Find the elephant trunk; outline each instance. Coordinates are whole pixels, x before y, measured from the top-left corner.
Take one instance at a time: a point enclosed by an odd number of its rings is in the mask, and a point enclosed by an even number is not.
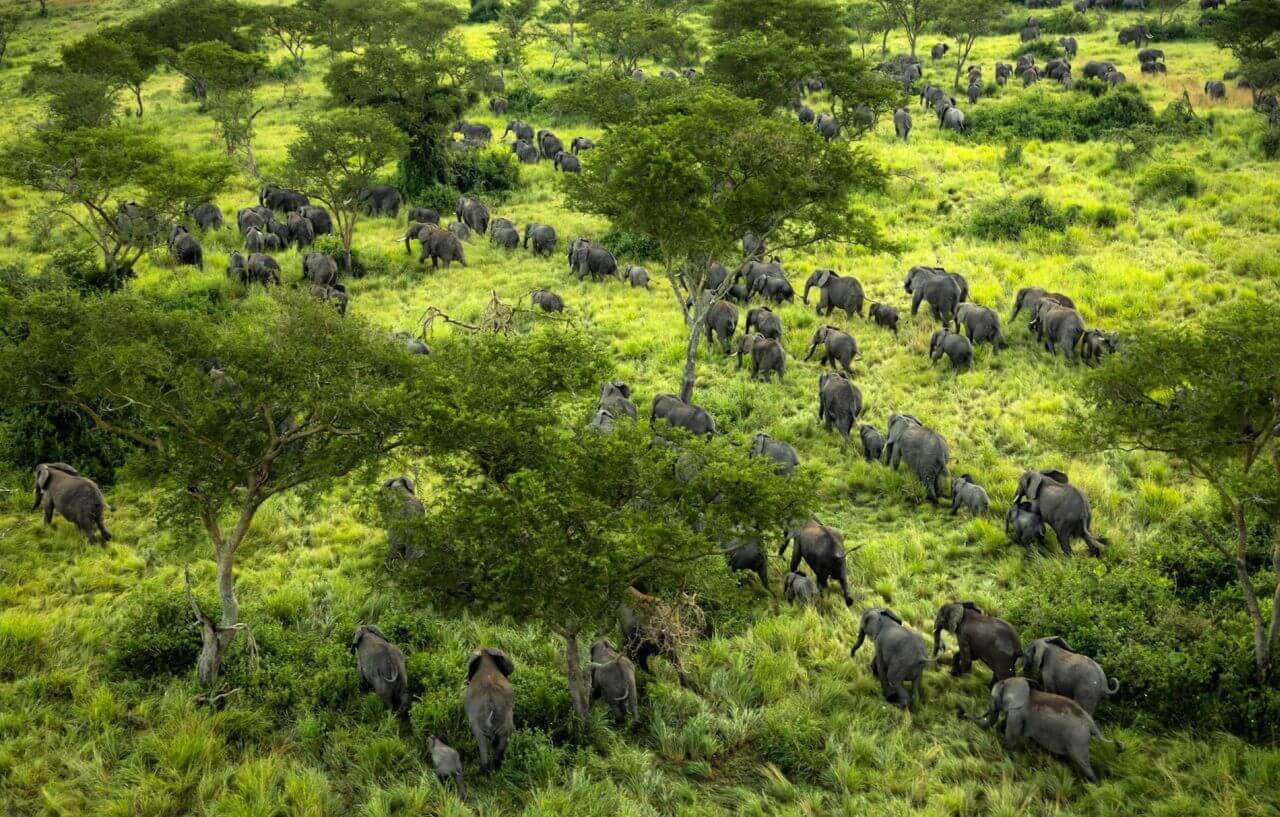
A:
[[[39,486],[36,486],[34,494],[34,503],[32,507],[32,511],[37,510],[42,503],[43,493]]]
[[[933,649],[931,657],[936,658],[940,651],[942,646],[942,640],[941,635],[942,631],[942,627],[935,627],[933,634]]]
[[[858,637],[851,650],[851,657],[855,656],[865,640],[866,634],[864,629],[860,628]]]
[[[802,296],[802,300],[803,304],[808,305],[809,303],[808,296],[813,284],[811,281],[807,281],[805,285],[804,290]]]
[[[778,552],[779,557],[784,556],[790,543],[791,537],[790,532],[784,532],[783,540]]]
[[[817,347],[817,342],[814,342],[810,347],[804,359],[804,360],[808,361],[812,356]]]

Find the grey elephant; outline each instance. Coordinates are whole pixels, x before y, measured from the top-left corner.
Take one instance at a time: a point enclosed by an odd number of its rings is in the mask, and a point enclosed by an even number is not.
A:
[[[830,142],[838,136],[840,129],[840,125],[834,116],[829,113],[823,113],[816,118],[814,125],[815,128],[825,141]]]
[[[945,109],[939,116],[939,128],[954,131],[958,133],[963,133],[965,126],[965,116],[962,110],[957,107],[952,106]]]
[[[437,269],[442,261],[447,270],[455,260],[465,268],[467,265],[461,239],[451,231],[432,227],[424,235],[420,232],[421,246],[421,251],[418,263],[422,264],[430,257],[433,269]]]
[[[609,410],[615,417],[624,415],[633,420],[637,419],[638,414],[636,406],[630,399],[631,390],[628,384],[621,380],[615,379],[605,383],[602,387],[597,407]]]
[[[774,257],[769,262],[753,259],[748,259],[735,271],[734,282],[741,281],[747,285],[748,294],[754,294],[760,289],[763,282],[766,278],[776,278],[785,279],[786,276],[781,264],[780,258]]]
[[[1085,332],[1081,339],[1081,357],[1084,362],[1091,365],[1098,363],[1106,356],[1115,353],[1117,346],[1117,338],[1097,329],[1090,329]]]
[[[514,134],[517,140],[521,140],[531,144],[534,142],[534,130],[531,126],[519,120],[513,120],[507,122],[505,130],[502,135],[503,139],[509,134]]]
[[[715,433],[716,427],[714,420],[706,410],[699,406],[685,403],[673,394],[658,394],[653,397],[649,421],[652,427],[659,418],[664,420],[671,426],[685,429],[695,434],[711,435]]]
[[[298,212],[310,221],[315,235],[327,235],[333,233],[333,225],[331,216],[323,207],[314,205],[308,205],[299,209]]]
[[[758,333],[746,335],[740,340],[738,353],[739,369],[741,368],[743,355],[747,353],[750,357],[750,379],[767,381],[772,374],[776,374],[780,383],[785,380],[785,367],[786,355],[782,344],[777,340],[766,337]]]
[[[1123,750],[1122,743],[1105,739],[1090,714],[1070,699],[1033,688],[1025,678],[1011,678],[997,682],[992,689],[990,708],[984,716],[968,718],[986,729],[996,725],[1001,715],[1005,716],[1003,742],[1006,749],[1011,752],[1018,747],[1021,738],[1027,737],[1051,754],[1067,757],[1089,781],[1096,782],[1097,778],[1091,765],[1090,738],[1095,737],[1113,746],[1118,752]]]
[[[1101,79],[1107,74],[1116,70],[1116,66],[1112,63],[1108,61],[1089,61],[1084,65],[1083,72],[1083,76],[1087,79],[1092,78]]]
[[[188,214],[200,230],[205,231],[222,229],[223,224],[223,214],[219,207],[213,202],[204,202],[188,209]]]
[[[933,333],[930,340],[930,350],[929,354],[931,362],[936,362],[945,355],[950,361],[953,372],[958,373],[962,367],[967,367],[971,372],[973,368],[973,352],[972,343],[963,335],[941,328]]]
[[[606,248],[579,237],[571,242],[568,252],[568,261],[570,270],[580,282],[589,276],[594,280],[618,276],[618,265],[613,253]]]
[[[762,588],[772,595],[772,591],[769,586],[768,569],[768,557],[758,542],[753,539],[745,542],[731,541],[725,549],[726,561],[731,571],[742,571],[755,573],[758,577]]]
[[[483,770],[497,770],[501,768],[513,726],[514,693],[508,677],[514,672],[514,664],[504,651],[496,648],[484,647],[473,652],[468,663],[464,708],[477,745]]]
[[[455,208],[455,216],[458,221],[466,225],[470,230],[482,234],[487,232],[490,220],[490,215],[488,209],[479,199],[471,196],[464,196],[459,198]]]
[[[994,310],[965,301],[956,307],[956,319],[961,329],[973,344],[990,343],[995,350],[999,350],[1007,346],[1002,331],[999,316]]]
[[[1044,522],[1034,503],[1024,501],[1013,504],[1005,514],[1005,533],[1015,543],[1025,546],[1029,549],[1034,544],[1044,544]]]
[[[508,250],[513,250],[520,246],[520,236],[514,226],[504,225],[493,227],[490,231],[490,240],[492,245]]]
[[[761,259],[765,256],[766,250],[765,240],[761,237],[752,232],[748,231],[743,236],[741,240],[742,249],[746,258],[757,260]]]
[[[816,514],[811,514],[802,526],[786,529],[778,555],[785,555],[788,547],[793,545],[789,569],[791,573],[796,573],[802,561],[813,571],[819,591],[825,591],[831,579],[839,585],[846,606],[851,606],[853,601],[849,591],[847,575],[846,554],[843,535],[838,531],[820,522]]]
[[[597,407],[592,414],[587,425],[588,430],[595,434],[608,435],[612,433],[616,420],[616,416],[610,409]]]
[[[1010,320],[1016,319],[1019,313],[1025,308],[1034,316],[1039,306],[1042,301],[1049,301],[1055,304],[1069,308],[1075,308],[1074,302],[1067,296],[1060,293],[1049,292],[1040,287],[1028,287],[1017,290],[1014,307]]]
[[[777,303],[794,301],[794,291],[789,281],[784,278],[774,278],[770,277],[762,280],[759,286],[759,292],[764,299]]]
[[[512,152],[516,155],[519,162],[523,164],[537,164],[541,157],[537,147],[523,139],[519,139],[511,144]]]
[[[1205,83],[1204,88],[1204,93],[1212,100],[1222,100],[1226,98],[1226,86],[1222,81],[1210,80]]]
[[[549,257],[553,255],[557,242],[557,234],[554,228],[547,225],[530,222],[525,226],[523,241],[523,248],[529,249],[532,241],[532,251],[535,256],[544,256]]]
[[[102,493],[95,481],[80,475],[76,469],[65,463],[40,463],[35,470],[33,510],[43,508],[44,525],[51,525],[55,510],[71,523],[91,542],[106,543],[112,539],[112,535],[105,526],[104,514],[108,506]]]
[[[458,752],[434,735],[429,735],[426,740],[426,748],[431,760],[434,773],[441,782],[452,780],[456,787],[460,799],[466,799],[466,789],[464,781],[462,760]]]
[[[909,709],[915,700],[923,701],[922,677],[924,669],[929,662],[925,641],[921,635],[905,627],[900,617],[888,608],[878,607],[865,610],[861,617],[858,637],[849,654],[854,658],[868,636],[876,647],[870,669],[881,685],[882,693],[887,702]],[[906,683],[911,683],[911,690],[907,689]]]
[[[409,476],[399,476],[383,483],[383,492],[386,499],[384,522],[387,528],[388,541],[391,551],[398,556],[407,560],[417,559],[421,554],[410,547],[411,540],[405,537],[405,521],[418,520],[425,516],[425,506],[416,495],[414,482]]]
[[[974,482],[969,474],[965,474],[952,480],[952,500],[951,515],[956,515],[962,506],[975,516],[985,515],[989,508],[990,502],[987,492],[981,486]]]
[[[780,318],[768,307],[764,306],[748,310],[744,328],[745,332],[757,332],[765,337],[780,341],[782,337],[782,326]]]
[[[297,212],[288,214],[286,226],[288,231],[290,243],[300,249],[311,245],[315,239],[315,231],[311,220]]]
[[[489,110],[496,115],[505,115],[509,109],[509,100],[499,97],[494,97],[489,100],[488,105]]]
[[[897,308],[883,303],[876,302],[871,304],[868,311],[868,317],[877,325],[891,330],[896,337],[898,332],[899,312]]]
[[[966,92],[967,101],[972,105],[977,103],[981,95],[982,87],[980,80],[968,85]]]
[[[171,258],[179,264],[195,266],[203,272],[203,251],[199,241],[182,226],[175,224],[171,230],[168,242],[168,247]]]
[[[260,230],[264,229],[267,221],[257,208],[250,207],[248,208],[242,208],[237,211],[237,226],[242,236],[246,236],[250,229],[256,228]],[[270,214],[269,209],[266,213]]]
[[[417,222],[425,224],[431,224],[439,226],[440,222],[440,215],[438,210],[428,207],[418,206],[409,208],[407,218],[410,223]]]
[[[948,631],[956,638],[958,649],[952,663],[951,674],[957,677],[971,672],[974,659],[984,664],[993,672],[993,680],[997,682],[1016,676],[1016,662],[1022,657],[1021,641],[1017,629],[1004,620],[986,615],[972,600],[943,604],[935,618],[933,634],[933,657],[937,657],[942,645],[942,631]]]
[[[298,191],[268,185],[264,185],[260,190],[259,199],[259,204],[273,211],[284,213],[298,210],[310,204],[308,197]]]
[[[1084,320],[1077,310],[1060,306],[1048,301],[1042,301],[1038,307],[1030,326],[1043,341],[1046,350],[1056,355],[1058,347],[1062,349],[1064,355],[1070,362],[1076,359],[1075,348],[1085,332]]]
[[[396,218],[403,204],[403,197],[398,189],[390,185],[378,185],[361,190],[358,195],[358,199],[364,206],[365,214],[371,216],[384,216]]]
[[[1143,25],[1137,25],[1120,28],[1117,35],[1117,40],[1119,45],[1132,44],[1137,47],[1147,40],[1153,39],[1147,26]]]
[[[370,625],[363,625],[355,629],[349,645],[349,652],[356,656],[361,692],[375,692],[389,711],[400,717],[406,716],[409,704],[408,680],[404,655],[401,650],[390,642],[378,627]]]
[[[552,313],[556,313],[563,312],[565,304],[561,296],[549,290],[543,289],[537,289],[531,293],[531,303],[545,312]]]
[[[260,253],[252,253],[247,260],[245,283],[250,284],[256,283],[264,286],[281,284],[280,268],[276,259],[268,255]]]
[[[446,228],[448,232],[456,236],[460,241],[469,239],[471,235],[471,229],[464,223],[459,221],[449,222]]]
[[[949,45],[946,43],[938,43],[931,47],[930,53],[931,59],[936,60],[941,59],[946,54],[949,49]]]
[[[581,173],[581,160],[576,155],[563,151],[559,151],[553,158],[554,167],[561,172],[572,173]]]
[[[588,137],[576,136],[571,141],[570,146],[570,150],[572,154],[576,155],[584,151],[594,149],[595,145],[594,141]]]
[[[227,278],[238,281],[242,283],[247,283],[248,279],[247,272],[247,263],[245,258],[240,252],[233,250],[228,255],[228,261],[226,273]]]
[[[810,359],[819,345],[823,345],[824,351],[819,363],[824,366],[829,365],[834,367],[838,362],[846,374],[852,374],[851,363],[858,354],[857,343],[853,336],[835,327],[827,325],[819,327],[814,334],[808,351],[805,357],[806,361]]]
[[[911,314],[916,315],[922,302],[927,302],[935,319],[939,320],[945,328],[955,322],[955,308],[967,297],[967,285],[962,284],[962,279],[947,272],[943,268],[935,267],[913,266],[908,272],[904,282],[904,290],[913,296]]]
[[[816,604],[819,597],[819,593],[815,584],[803,571],[787,572],[784,576],[783,588],[785,600],[790,603],[805,606]]]
[[[809,106],[801,105],[796,112],[798,120],[801,124],[809,125],[814,123],[815,119],[815,112]]]
[[[251,253],[278,252],[282,248],[279,238],[274,233],[266,232],[255,227],[251,227],[245,235],[245,247]]]
[[[421,241],[435,229],[439,229],[439,225],[427,222],[420,222],[411,220],[407,227],[403,237],[405,247],[406,255],[411,254],[411,241],[416,240]]]
[[[1063,551],[1068,556],[1072,555],[1071,542],[1075,539],[1083,539],[1092,555],[1100,556],[1098,541],[1105,541],[1094,537],[1090,530],[1091,510],[1089,502],[1083,491],[1070,483],[1067,474],[1054,470],[1027,470],[1020,476],[1014,500],[1015,505],[1024,498],[1031,500],[1047,525],[1053,529]]]
[[[802,300],[807,305],[810,288],[815,286],[819,288],[821,294],[816,309],[817,314],[830,316],[836,308],[844,310],[850,319],[856,315],[861,317],[865,298],[861,283],[855,277],[844,277],[829,269],[815,269],[806,281]]]
[[[820,375],[818,393],[818,418],[828,433],[834,427],[839,431],[846,447],[849,441],[852,428],[862,410],[862,397],[859,389],[842,372],[827,372]]]
[[[895,414],[890,417],[886,446],[887,463],[896,470],[904,459],[924,485],[929,500],[936,508],[939,496],[939,483],[946,471],[949,457],[948,446],[940,434],[926,427],[913,415]]]
[[[622,723],[638,720],[638,693],[634,666],[631,660],[619,652],[616,646],[608,639],[599,639],[592,644],[590,650],[590,677],[591,699],[604,701],[615,721]]]
[[[404,344],[406,350],[413,355],[430,355],[431,351],[426,343],[419,338],[415,337],[410,332],[400,331],[395,333],[394,337]]]
[[[283,251],[288,249],[292,240],[290,230],[286,223],[277,222],[273,219],[267,223],[266,229],[277,239],[278,249]]]
[[[536,135],[537,141],[537,145],[544,159],[553,160],[557,153],[564,152],[564,146],[562,141],[552,132],[544,129],[538,131]]]
[[[486,124],[460,121],[453,124],[450,132],[461,134],[464,142],[475,144],[485,144],[492,140],[492,131]]]
[[[731,354],[732,337],[736,331],[738,318],[738,309],[729,301],[720,300],[711,306],[705,318],[706,340],[709,346],[718,342],[725,355]]]
[[[893,119],[896,137],[904,142],[908,141],[909,135],[913,125],[911,116],[906,108],[900,107],[894,111]]]
[[[1090,657],[1074,651],[1062,637],[1055,636],[1037,639],[1029,643],[1022,654],[1025,675],[1037,675],[1044,690],[1074,700],[1091,716],[1095,714],[1098,705],[1103,698],[1113,696],[1119,692],[1119,681],[1114,678],[1109,679],[1100,665]]]
[[[345,317],[349,303],[349,296],[344,285],[339,283],[329,285],[311,285],[311,292],[312,296],[323,303],[331,304],[340,316]]]
[[[633,288],[642,288],[648,290],[650,278],[647,269],[641,266],[628,264],[624,269],[622,275],[623,280],[627,281]]]
[[[774,461],[776,472],[781,475],[790,475],[800,462],[796,449],[788,443],[778,440],[763,432],[759,432],[753,436],[748,452],[750,457],[766,457]]]
[[[859,428],[859,435],[863,450],[864,458],[867,462],[880,461],[885,447],[885,438],[875,427],[867,424],[862,424]]]

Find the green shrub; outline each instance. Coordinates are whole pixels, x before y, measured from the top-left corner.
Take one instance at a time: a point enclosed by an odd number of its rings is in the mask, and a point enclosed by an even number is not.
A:
[[[509,150],[490,149],[486,150],[465,150],[452,152],[449,159],[448,172],[449,186],[468,194],[501,195],[516,188],[519,184],[520,176],[519,163]]]
[[[0,463],[15,470],[28,472],[41,462],[71,462],[83,473],[90,476],[101,485],[113,485],[117,470],[136,449],[122,437],[97,431],[89,417],[62,408],[46,407],[23,407],[0,407]],[[134,426],[128,411],[122,411],[118,421],[127,427]]]
[[[194,669],[200,649],[200,638],[196,629],[190,604],[184,592],[152,583],[141,586],[130,595],[119,624],[114,630],[115,638],[109,653],[110,664],[118,671],[130,676],[145,678],[161,675],[186,675]],[[207,602],[201,602],[207,613],[215,608]]]
[[[1064,56],[1064,49],[1054,41],[1049,39],[1039,39],[1021,44],[1010,56],[1015,59],[1025,55],[1032,55],[1038,59],[1046,61]]]
[[[1109,133],[1153,125],[1155,121],[1154,111],[1135,86],[1122,86],[1114,89],[1097,82],[1101,94],[1095,97],[1087,89],[1093,83],[1081,82],[1077,84],[1078,93],[1051,91],[1034,94],[1026,94],[978,107],[970,113],[966,123],[966,136],[976,141],[1006,143],[1029,140],[1083,142],[1100,138]]]
[[[545,98],[529,86],[514,89],[506,95],[510,116],[518,115],[527,116],[533,114],[535,107]]]
[[[1203,191],[1204,182],[1195,170],[1183,164],[1163,164],[1148,168],[1139,179],[1137,186],[1138,199],[1154,201],[1170,201],[1182,198],[1193,198]]]
[[[1269,159],[1276,158],[1280,153],[1280,129],[1269,127],[1263,131],[1259,141],[1259,146],[1264,156]]]
[[[1099,30],[1102,26],[1101,20],[1092,15],[1076,13],[1072,8],[1062,8],[1040,16],[1041,23],[1040,28],[1043,35],[1060,36],[1089,33]],[[1018,17],[1019,22],[1021,26],[1022,18]]]
[[[342,241],[337,235],[330,234],[317,237],[310,249],[330,255],[337,261],[341,270],[344,260]],[[354,243],[351,250],[352,277],[359,278],[369,274],[371,270],[364,252],[358,250]]]
[[[415,205],[434,209],[441,214],[441,220],[442,224],[448,223],[462,194],[457,188],[445,184],[435,183],[423,189],[413,200]]]
[[[1154,42],[1167,42],[1191,40],[1213,40],[1213,26],[1201,25],[1197,22],[1193,22],[1181,17],[1170,17],[1162,24],[1153,19],[1140,20],[1140,24],[1147,26]]]
[[[44,265],[42,272],[47,278],[65,280],[67,284],[82,294],[89,294],[118,291],[124,286],[131,272],[120,270],[113,274],[107,273],[96,250],[85,245],[72,244],[56,248]]]
[[[1028,194],[1013,202],[1004,198],[992,199],[977,205],[971,216],[969,231],[975,236],[989,240],[1017,240],[1029,229],[1039,229],[1057,232],[1065,229],[1070,219],[1067,212],[1045,200],[1041,194]]]
[[[471,0],[471,5],[467,20],[472,23],[486,23],[497,19],[501,13],[502,7],[500,0]]]
[[[1104,205],[1096,209],[1091,216],[1091,221],[1095,227],[1103,229],[1109,229],[1114,228],[1118,225],[1122,215],[1121,211],[1117,208],[1109,205]]]
[[[629,260],[644,261],[659,259],[661,254],[656,242],[647,236],[611,227],[600,239],[600,243],[609,248],[617,257]]]

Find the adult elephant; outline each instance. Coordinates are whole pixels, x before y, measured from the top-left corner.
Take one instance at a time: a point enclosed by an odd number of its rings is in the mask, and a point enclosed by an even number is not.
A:
[[[453,261],[458,261],[463,267],[467,266],[461,241],[452,231],[431,227],[425,235],[420,233],[421,251],[419,263],[423,263],[430,257],[433,269],[437,269],[442,260],[447,270]]]
[[[452,128],[452,133],[461,133],[464,141],[470,143],[479,144],[487,144],[492,138],[492,134],[491,129],[487,125],[480,123],[472,123],[463,121],[459,121],[454,124]]]
[[[403,204],[403,197],[398,189],[390,185],[378,185],[361,190],[358,197],[363,206],[367,216],[384,216],[396,218]]]
[[[589,276],[594,280],[618,276],[618,267],[616,259],[611,251],[582,238],[575,238],[568,249],[568,261],[571,273],[580,281]]]
[[[957,330],[959,329],[955,316],[956,307],[964,300],[967,293],[967,284],[962,284],[963,279],[959,276],[948,273],[941,267],[934,268],[914,265],[908,272],[904,282],[904,290],[913,296],[911,314],[916,315],[922,302],[928,302],[934,317],[946,327],[955,322]]]
[[[490,215],[486,206],[477,198],[470,196],[461,196],[455,207],[455,215],[458,221],[466,225],[471,230],[483,234],[487,232],[490,220]]]
[[[748,450],[749,457],[766,457],[774,461],[776,465],[775,470],[780,475],[790,475],[799,464],[799,458],[796,449],[789,444],[776,439],[763,432],[755,434]]]
[[[482,769],[487,770],[501,768],[513,725],[514,691],[508,679],[515,669],[510,658],[500,649],[486,647],[476,650],[469,659],[464,706],[477,745]]]
[[[901,107],[896,109],[893,118],[896,137],[904,142],[908,141],[909,134],[913,125],[911,115],[907,109]]]
[[[517,157],[519,162],[525,164],[537,164],[540,158],[539,150],[529,142],[519,138],[512,145],[512,151]]]
[[[1021,475],[1013,502],[1016,506],[1023,498],[1031,500],[1045,523],[1054,530],[1063,551],[1068,556],[1072,555],[1071,541],[1082,538],[1093,556],[1101,556],[1097,541],[1090,531],[1091,508],[1087,497],[1081,489],[1069,483],[1069,478],[1066,473],[1055,470],[1028,470]]]
[[[201,231],[220,230],[223,225],[223,214],[219,207],[213,202],[204,202],[189,209],[188,213]]]
[[[737,327],[738,315],[738,309],[732,304],[724,300],[720,300],[713,304],[704,320],[707,344],[711,345],[718,341],[725,355],[731,354],[731,341]]]
[[[179,264],[194,266],[203,271],[203,250],[198,240],[181,225],[176,224],[172,227],[168,243],[168,248],[172,259]]]
[[[39,464],[35,471],[34,503],[32,510],[43,509],[44,525],[51,525],[55,510],[71,523],[92,543],[96,541],[104,543],[113,539],[104,522],[104,513],[108,506],[97,484],[92,480],[82,476],[75,468],[65,463],[56,462]]]
[[[308,205],[299,209],[299,213],[311,221],[315,235],[328,235],[333,233],[333,225],[331,216],[323,207],[312,205]]]
[[[821,365],[830,365],[834,367],[838,362],[847,374],[852,375],[851,364],[858,352],[856,340],[849,334],[835,327],[827,325],[818,328],[813,336],[809,349],[805,357],[806,361],[810,359],[820,343],[824,346],[824,352],[820,360]]]
[[[309,197],[298,191],[266,185],[260,189],[259,204],[273,211],[284,213],[298,210],[310,204]]]
[[[846,606],[853,605],[848,586],[844,540],[840,532],[821,523],[814,513],[802,526],[786,530],[778,555],[784,556],[788,547],[793,545],[789,571],[795,573],[802,560],[813,570],[819,591],[827,589],[829,580],[834,580],[840,587]]]
[[[1119,681],[1114,678],[1109,679],[1100,665],[1090,657],[1077,652],[1061,637],[1056,636],[1033,640],[1021,655],[1024,662],[1024,672],[1028,675],[1037,674],[1045,691],[1071,698],[1092,716],[1102,698],[1114,696],[1119,690]]]
[[[956,311],[956,321],[973,344],[990,343],[997,351],[1006,347],[997,313],[989,308],[965,302],[958,305]]]
[[[1120,29],[1117,36],[1118,42],[1121,45],[1131,44],[1137,46],[1148,40],[1153,39],[1147,26],[1143,25],[1125,27]]]
[[[1058,305],[1070,308],[1075,308],[1074,302],[1067,296],[1060,293],[1050,292],[1040,287],[1028,287],[1017,290],[1013,311],[1010,320],[1016,319],[1020,312],[1025,308],[1034,316],[1040,303],[1045,300],[1051,301]]]
[[[712,435],[716,430],[715,421],[703,407],[682,402],[677,396],[668,394],[657,394],[653,399],[651,406],[650,425],[653,426],[658,418],[662,418],[671,426],[685,429],[695,434]]]
[[[512,224],[509,223],[493,227],[490,232],[490,240],[492,244],[503,249],[511,250],[517,248],[520,244],[520,238],[519,234]]]
[[[537,132],[537,145],[544,159],[553,160],[556,155],[564,151],[564,145],[561,139],[552,132],[544,129]]]
[[[409,704],[409,691],[405,659],[401,649],[390,643],[380,628],[370,625],[362,625],[355,630],[348,651],[356,656],[360,688],[362,692],[374,691],[388,710],[400,717],[406,717]]]
[[[581,163],[579,158],[575,155],[564,151],[560,151],[553,157],[554,167],[561,172],[574,173],[579,173],[581,170]]]
[[[780,341],[783,333],[782,324],[778,316],[767,305],[748,310],[744,330],[749,333],[755,331],[767,338]]]
[[[939,120],[939,127],[960,133],[964,131],[965,123],[965,116],[962,110],[957,107],[952,106],[945,109],[940,113]]]
[[[823,113],[817,117],[815,124],[815,128],[824,139],[829,142],[833,140],[838,136],[840,129],[840,125],[834,116],[829,113]]]
[[[570,152],[575,155],[585,151],[590,150],[595,148],[595,144],[593,140],[589,138],[580,136],[576,136],[571,140],[570,147]]]
[[[1084,65],[1083,72],[1083,76],[1087,79],[1092,78],[1101,79],[1108,74],[1116,70],[1116,66],[1112,63],[1108,61],[1089,61]]]
[[[1217,100],[1222,100],[1226,98],[1226,85],[1221,81],[1212,80],[1206,82],[1204,86],[1204,92],[1210,99]]]
[[[556,231],[550,226],[531,222],[526,224],[523,240],[523,247],[528,250],[532,239],[532,251],[534,255],[551,256],[554,252],[557,241]]]
[[[942,646],[942,633],[945,629],[957,639],[958,651],[952,662],[951,675],[958,676],[970,673],[974,659],[987,665],[993,672],[993,681],[999,681],[1016,676],[1016,664],[1023,652],[1017,629],[1004,620],[986,615],[972,600],[944,603],[935,617],[932,655],[936,658]]]
[[[786,276],[781,264],[780,258],[774,257],[771,261],[767,262],[751,259],[746,260],[737,270],[734,277],[734,282],[742,281],[745,285],[749,294],[755,294],[760,288],[765,278],[777,278],[785,280]]]
[[[1046,350],[1055,355],[1060,346],[1066,358],[1071,361],[1075,361],[1075,348],[1085,331],[1083,318],[1077,310],[1057,305],[1048,301],[1041,301],[1030,326],[1044,342]]]
[[[896,470],[901,462],[905,461],[924,485],[930,502],[936,507],[939,499],[939,484],[946,472],[949,456],[948,446],[944,438],[935,431],[926,427],[913,415],[895,414],[890,417],[885,449],[888,465]]]
[[[820,375],[818,394],[819,403],[818,418],[828,432],[835,427],[843,437],[844,445],[848,444],[853,426],[862,410],[862,399],[860,391],[852,383],[845,374],[838,372],[827,372]]]
[[[836,308],[843,309],[851,319],[855,314],[862,318],[865,297],[862,285],[856,278],[839,276],[834,270],[820,268],[814,270],[806,281],[802,298],[803,303],[807,305],[810,288],[817,286],[820,291],[820,297],[816,309],[817,314],[830,316]]]
[[[332,286],[338,283],[338,265],[333,257],[321,252],[313,251],[307,253],[302,260],[302,280],[314,286]]]
[[[504,138],[509,134],[514,134],[517,140],[522,140],[531,145],[534,141],[534,130],[531,126],[519,120],[513,120],[508,122],[502,136]]]
[[[871,665],[872,672],[881,685],[883,697],[890,703],[909,709],[914,699],[924,700],[921,685],[924,669],[928,662],[927,649],[923,638],[917,633],[905,627],[900,617],[888,608],[876,607],[865,611],[861,617],[858,638],[851,650],[850,656],[854,658],[867,637],[871,638],[876,648]],[[910,692],[905,686],[909,681],[913,687]]]
[[[315,239],[315,231],[312,222],[300,213],[295,212],[289,214],[286,225],[289,237],[289,243],[300,249],[311,245]]]

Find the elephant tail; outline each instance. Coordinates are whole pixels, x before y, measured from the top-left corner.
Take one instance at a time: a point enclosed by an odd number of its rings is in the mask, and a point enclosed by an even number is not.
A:
[[[1124,746],[1119,740],[1109,739],[1104,736],[1094,720],[1090,718],[1090,726],[1091,736],[1095,737],[1102,742],[1112,745],[1119,754],[1124,751]]]
[[[1108,697],[1116,695],[1119,692],[1120,684],[1118,678],[1109,678],[1110,685],[1106,687],[1106,694]]]

